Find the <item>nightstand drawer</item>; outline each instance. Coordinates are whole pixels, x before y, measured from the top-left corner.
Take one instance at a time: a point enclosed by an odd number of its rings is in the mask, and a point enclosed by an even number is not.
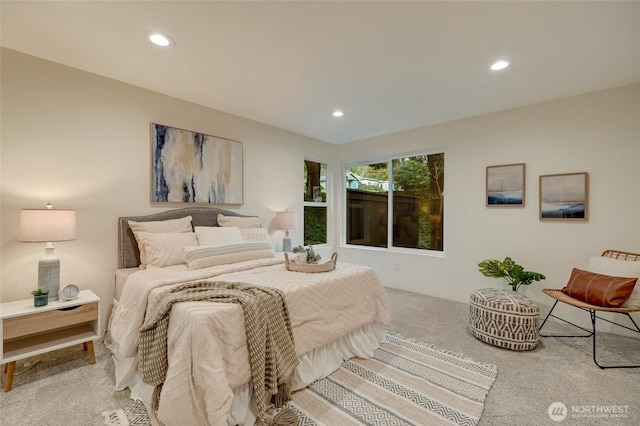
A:
[[[53,330],[72,326],[92,321],[97,320],[98,316],[98,303],[94,302],[76,307],[68,310],[52,310],[26,316],[21,316],[5,319],[3,322],[3,340],[6,341],[30,335],[37,334]]]

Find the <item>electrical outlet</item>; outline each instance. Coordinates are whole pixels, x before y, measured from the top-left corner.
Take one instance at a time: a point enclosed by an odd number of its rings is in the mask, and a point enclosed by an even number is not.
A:
[[[396,263],[394,268],[396,272],[400,271],[400,263]]]

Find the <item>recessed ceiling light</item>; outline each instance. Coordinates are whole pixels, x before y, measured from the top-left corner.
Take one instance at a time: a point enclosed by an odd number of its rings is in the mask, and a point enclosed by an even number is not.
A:
[[[170,37],[160,33],[154,32],[149,32],[151,33],[147,33],[147,35],[150,41],[156,45],[163,47],[168,47],[176,45],[172,38]]]
[[[494,71],[502,70],[508,67],[509,66],[509,62],[504,60],[500,60],[491,65],[490,69]]]
[[[332,115],[335,117],[341,117],[345,114],[341,111],[339,110],[335,110],[337,111],[334,111]]]

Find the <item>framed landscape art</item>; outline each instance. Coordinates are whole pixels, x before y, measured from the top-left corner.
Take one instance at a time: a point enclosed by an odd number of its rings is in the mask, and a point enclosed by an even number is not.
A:
[[[525,204],[525,163],[492,166],[486,167],[486,207],[523,207]]]
[[[540,191],[539,189],[540,220],[567,221],[586,221],[588,218],[588,173],[584,172],[573,173],[546,175],[540,175],[539,180]]]
[[[242,143],[231,140],[158,124],[152,123],[152,202],[171,202],[229,204],[243,204],[243,158]]]

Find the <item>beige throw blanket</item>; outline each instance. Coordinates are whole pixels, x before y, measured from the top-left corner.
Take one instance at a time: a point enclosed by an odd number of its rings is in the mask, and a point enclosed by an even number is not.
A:
[[[158,302],[141,327],[138,339],[138,370],[144,381],[159,388],[165,380],[168,365],[167,358],[167,340],[170,310],[174,303],[190,301],[207,301],[227,303],[239,303],[243,310],[253,385],[258,410],[256,425],[267,424],[265,416],[266,412],[265,393],[277,396],[278,405],[287,400],[286,381],[293,373],[298,364],[289,314],[283,293],[277,289],[250,285],[234,282],[212,282],[206,281],[180,285],[167,292]]]

